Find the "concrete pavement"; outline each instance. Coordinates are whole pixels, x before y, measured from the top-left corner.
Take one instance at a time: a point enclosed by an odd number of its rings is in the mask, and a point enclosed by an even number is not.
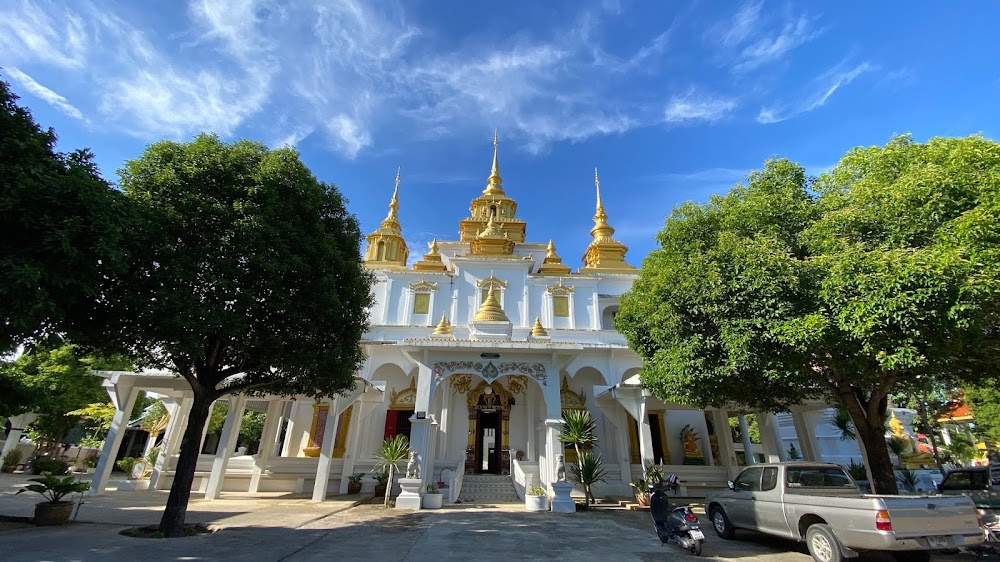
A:
[[[586,560],[639,561],[695,559],[674,545],[659,546],[647,512],[581,512],[573,514],[528,513],[519,505],[456,505],[433,511],[405,512],[383,509],[379,503],[354,506],[356,498],[331,496],[331,501],[316,504],[301,496],[224,494],[221,500],[207,501],[194,494],[187,521],[207,523],[219,531],[209,535],[172,539],[141,539],[122,536],[118,532],[129,527],[156,523],[166,498],[166,492],[111,492],[105,496],[88,499],[80,510],[77,523],[62,527],[20,527],[0,531],[0,561],[141,559],[145,561],[164,560],[379,560],[411,562],[461,560]],[[703,526],[707,536],[702,559],[750,562],[806,562],[811,560],[801,544],[748,533],[738,533],[740,540],[724,541],[715,536],[706,521]],[[0,480],[0,515],[29,515],[37,499],[10,495],[17,487],[4,475]],[[958,562],[970,559],[964,556],[941,556],[936,559]]]

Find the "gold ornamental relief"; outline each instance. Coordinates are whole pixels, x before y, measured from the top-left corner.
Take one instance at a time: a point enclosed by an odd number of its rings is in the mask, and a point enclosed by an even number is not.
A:
[[[452,385],[456,392],[463,394],[467,393],[471,387],[472,379],[472,375],[468,374],[458,374],[451,377]]]
[[[399,391],[392,390],[390,394],[390,409],[408,409],[414,406],[416,401],[416,377],[412,377],[410,384],[407,388]]]
[[[524,375],[508,375],[508,384],[511,394],[522,394],[526,389],[528,377]]]

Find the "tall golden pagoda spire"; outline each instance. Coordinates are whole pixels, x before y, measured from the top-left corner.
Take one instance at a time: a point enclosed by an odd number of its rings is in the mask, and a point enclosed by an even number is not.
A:
[[[398,195],[401,168],[397,168],[394,188],[386,218],[381,223],[379,228],[366,237],[368,244],[365,255],[365,262],[369,267],[387,269],[406,269],[409,250],[402,236],[402,230],[398,217],[399,204]]]
[[[487,185],[481,194],[472,201],[470,207],[470,216],[460,222],[460,241],[465,242],[473,242],[484,229],[491,218],[495,223],[495,227],[500,229],[513,243],[521,243],[525,242],[526,226],[524,221],[516,218],[517,203],[506,194],[503,188],[499,167],[499,143],[498,130],[494,129],[493,156],[491,171],[487,181]]]
[[[491,173],[489,177],[487,186],[484,190],[484,195],[503,195],[502,180],[499,170],[498,157],[498,129],[495,129],[494,134],[494,139],[493,143],[494,149]]]
[[[595,166],[596,209],[594,217],[594,227],[589,231],[593,239],[587,249],[583,257],[584,267],[580,268],[580,273],[595,272],[618,273],[633,272],[635,267],[625,262],[625,255],[628,250],[627,246],[613,238],[615,229],[608,224],[607,219],[601,196],[599,175]]]

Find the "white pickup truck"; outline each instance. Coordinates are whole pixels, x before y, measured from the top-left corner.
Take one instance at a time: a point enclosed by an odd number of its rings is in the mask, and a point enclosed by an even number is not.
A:
[[[855,557],[862,551],[889,551],[896,559],[915,562],[930,559],[930,550],[969,546],[982,543],[984,536],[974,504],[969,497],[867,495],[862,493],[844,469],[836,464],[793,462],[754,465],[744,469],[725,491],[710,493],[706,498],[706,511],[718,536],[732,540],[736,529],[746,529],[806,542],[810,554],[817,562],[836,562]]]

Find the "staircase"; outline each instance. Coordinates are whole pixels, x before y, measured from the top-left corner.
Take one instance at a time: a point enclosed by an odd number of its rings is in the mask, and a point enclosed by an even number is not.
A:
[[[517,496],[511,477],[507,475],[483,474],[464,474],[459,500],[463,503],[519,503],[523,501]]]

